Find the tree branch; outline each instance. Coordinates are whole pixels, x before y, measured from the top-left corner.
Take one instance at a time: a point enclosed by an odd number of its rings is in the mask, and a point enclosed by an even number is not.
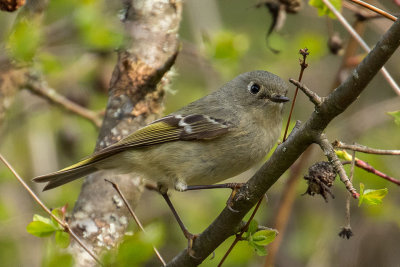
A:
[[[397,18],[394,16],[386,12],[381,9],[377,8],[377,7],[367,3],[363,1],[357,0],[348,0],[350,1],[361,6],[366,8],[387,18],[393,21],[396,21]]]
[[[347,144],[337,140],[335,140],[332,144],[335,148],[339,148],[349,150],[365,153],[371,154],[384,155],[400,155],[400,150],[386,150],[371,148],[363,145],[355,144]]]
[[[232,208],[239,212],[233,213],[226,207],[209,227],[195,240],[193,247],[196,257],[190,257],[185,250],[175,257],[167,266],[197,266],[221,244],[225,239],[234,234],[237,226],[246,214],[259,199],[279,178],[295,161],[305,150],[309,145],[313,143],[332,120],[341,113],[352,103],[353,103],[380,69],[391,56],[400,44],[400,20],[397,20],[392,26],[381,38],[375,47],[342,84],[328,96],[317,112],[314,111],[308,121],[300,126],[300,127],[295,133],[291,134],[283,144],[279,145],[271,157],[243,187],[239,191],[233,201]]]
[[[306,96],[308,96],[309,100],[317,107],[319,107],[323,102],[325,100],[307,87],[301,83],[293,79],[289,79],[290,82],[295,85],[300,89],[301,89]]]
[[[92,123],[98,128],[101,126],[102,119],[99,113],[93,111],[85,108],[81,106],[61,95],[57,93],[54,89],[49,87],[46,82],[39,77],[27,71],[25,75],[25,82],[18,87],[23,89],[27,89],[38,96],[42,97],[48,101],[52,104],[57,105],[66,110],[88,120]]]
[[[319,144],[325,155],[333,166],[335,170],[335,172],[339,175],[340,179],[345,185],[347,189],[352,195],[354,198],[358,198],[358,194],[354,188],[347,175],[344,169],[342,164],[337,156],[333,147],[330,143],[325,135],[326,134],[321,134],[319,138],[315,141]]]

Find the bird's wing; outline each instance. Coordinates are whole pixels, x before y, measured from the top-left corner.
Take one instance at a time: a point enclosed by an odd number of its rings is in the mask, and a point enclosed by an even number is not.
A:
[[[107,158],[120,152],[135,148],[144,147],[167,142],[176,141],[205,140],[216,138],[228,132],[232,125],[222,119],[218,119],[205,115],[196,114],[192,115],[170,115],[162,118],[136,131],[114,144],[104,149],[94,153],[94,154],[78,163],[62,170],[67,170],[98,161]]]
[[[174,141],[206,140],[218,137],[228,132],[232,125],[223,120],[204,115],[196,114],[192,115],[170,115],[162,118],[138,130],[116,143],[97,152],[77,163],[61,170],[50,174],[37,177],[33,179],[36,182],[50,182],[45,188],[45,190],[58,186],[92,172],[96,170],[94,164],[118,153],[126,150]]]
[[[138,130],[116,143],[97,153],[109,151],[117,151],[152,145],[173,141],[179,141],[202,140],[212,139],[220,136],[228,132],[231,127],[229,123],[221,119],[217,119],[205,115],[196,114],[192,115],[170,115],[157,120],[145,127]]]

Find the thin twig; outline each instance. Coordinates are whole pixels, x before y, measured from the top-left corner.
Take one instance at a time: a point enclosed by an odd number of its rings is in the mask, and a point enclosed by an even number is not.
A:
[[[303,59],[300,59],[300,66],[301,68],[298,81],[301,81],[303,76],[304,71],[308,66],[307,62],[306,64],[306,59],[309,54],[308,49],[306,48],[302,49],[300,49],[299,52],[303,57]],[[290,122],[296,99],[298,92],[299,87],[296,87],[295,93],[293,98],[291,107],[285,130],[283,139],[283,143],[286,139],[286,138]]]
[[[335,14],[335,15],[345,28],[353,37],[368,54],[371,50],[369,47],[353,28],[335,7],[331,4],[329,0],[322,0],[326,6],[330,9],[331,12]],[[381,67],[381,71],[388,82],[394,91],[394,92],[400,96],[400,88],[389,73],[388,72],[385,67]]]
[[[37,95],[44,98],[51,103],[59,106],[70,112],[80,116],[88,120],[94,124],[98,128],[100,128],[102,122],[102,118],[100,114],[91,110],[85,108],[81,106],[61,95],[57,93],[54,89],[49,87],[46,82],[41,79],[35,75],[27,73],[27,81],[21,87],[28,90]]]
[[[399,180],[388,175],[376,169],[372,166],[366,162],[362,160],[358,159],[355,160],[355,165],[360,168],[366,171],[385,179],[388,181],[400,186],[400,180]],[[345,161],[341,163],[344,165],[349,164],[352,162],[348,161]]]
[[[387,18],[393,21],[396,21],[397,18],[394,16],[390,14],[385,11],[363,1],[359,0],[348,0],[350,1],[361,6],[366,8]]]
[[[331,144],[336,148],[338,148],[350,150],[364,153],[382,155],[400,155],[400,150],[386,150],[371,148],[363,145],[357,144],[356,143],[352,145],[351,144],[347,144],[337,140],[336,140]]]
[[[62,226],[65,232],[69,233],[74,240],[94,259],[97,263],[103,266],[101,262],[97,257],[80,239],[72,230],[69,226],[67,222],[63,221],[52,213],[49,208],[48,209],[45,205],[30,188],[14,169],[6,159],[0,154],[0,159],[7,167],[13,174],[17,179],[33,198],[41,207],[41,208],[55,220],[56,220],[58,224]]]
[[[358,20],[363,19],[361,20],[378,19],[385,18],[380,15],[368,9],[361,9],[358,7],[348,2],[342,2],[342,7],[347,9],[354,13],[356,15],[357,19]]]
[[[306,94],[312,103],[318,107],[319,106],[323,103],[324,98],[323,98],[319,96],[318,95],[303,84],[293,79],[289,79],[290,82],[295,85],[305,93],[303,94]]]
[[[142,231],[145,235],[146,233],[146,232],[138,217],[137,217],[129,203],[125,197],[117,184],[107,179],[104,179],[105,181],[110,183],[117,192],[122,199],[126,207],[128,208],[129,212],[135,221],[138,226]],[[159,252],[155,246],[153,246],[153,249],[156,254],[158,258],[165,267],[166,265],[166,263]]]
[[[336,154],[334,150],[332,145],[329,142],[325,134],[321,134],[319,139],[315,141],[319,144],[325,155],[333,166],[335,170],[339,175],[340,179],[345,185],[347,189],[352,195],[353,198],[357,199],[359,196],[349,179],[344,169],[342,164]]]
[[[351,194],[347,194],[346,200],[345,213],[345,227],[344,225],[339,233],[339,236],[345,238],[349,239],[353,234],[350,223],[350,217],[351,213],[350,212],[350,208]],[[356,160],[355,155],[355,151],[353,151],[352,156],[351,164],[350,177],[350,181],[352,182],[354,174],[354,168]]]
[[[247,230],[257,211],[264,197],[260,198],[255,207],[249,219],[246,224],[238,234],[237,233],[235,239],[221,260],[218,265],[218,267],[222,266],[223,263],[235,246],[241,239],[242,241],[242,236]]]
[[[351,228],[350,223],[350,199],[351,195],[349,194],[347,195],[346,204],[346,227]],[[355,151],[352,152],[352,157],[350,173],[350,177],[349,178],[351,183],[353,181],[355,166],[356,157],[355,156]]]

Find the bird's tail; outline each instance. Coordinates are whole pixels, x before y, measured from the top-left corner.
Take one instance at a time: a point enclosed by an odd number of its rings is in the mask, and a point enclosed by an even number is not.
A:
[[[43,190],[44,191],[57,187],[77,179],[97,171],[98,169],[95,165],[96,162],[89,158],[81,161],[73,165],[59,171],[51,173],[46,175],[36,177],[32,180],[35,182],[42,183],[48,182],[47,183]]]

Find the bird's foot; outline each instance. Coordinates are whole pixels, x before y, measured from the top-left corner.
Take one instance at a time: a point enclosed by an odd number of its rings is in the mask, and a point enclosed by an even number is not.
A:
[[[232,190],[231,194],[226,203],[228,209],[233,212],[237,213],[238,211],[232,208],[233,202],[233,200],[236,195],[238,191],[244,184],[245,183],[229,183],[227,187],[231,188]]]
[[[193,245],[195,240],[199,235],[190,233],[191,232],[187,231],[188,230],[184,231],[184,235],[188,241],[187,251],[189,256],[193,258],[197,258],[194,255],[195,253],[193,249]]]

